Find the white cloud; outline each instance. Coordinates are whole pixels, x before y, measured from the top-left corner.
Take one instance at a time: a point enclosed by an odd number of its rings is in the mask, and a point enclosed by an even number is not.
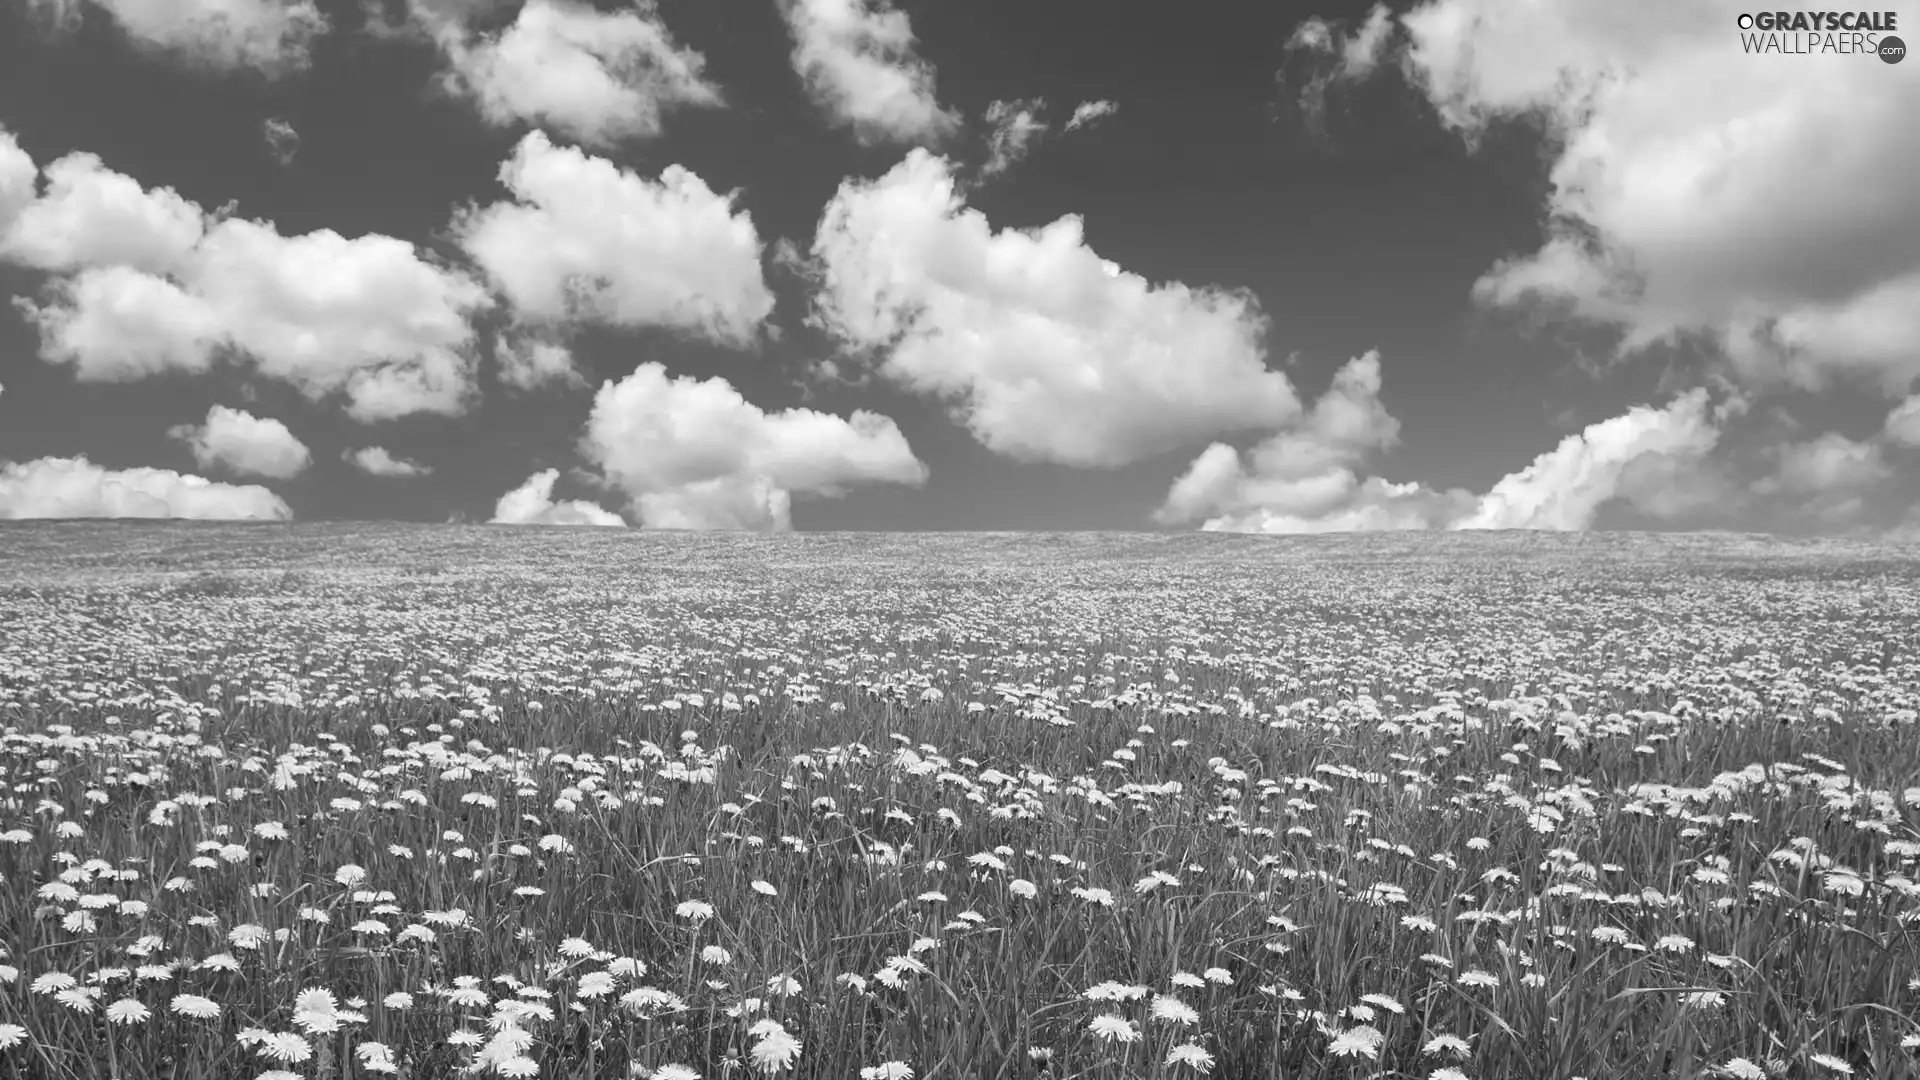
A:
[[[677,45],[659,17],[653,0],[637,0],[624,11],[603,13],[578,0],[529,0],[511,25],[495,35],[474,36],[468,30],[460,10],[448,15],[429,7],[415,7],[449,59],[449,86],[473,100],[483,118],[499,127],[529,121],[596,147],[659,134],[664,113],[678,107],[720,105],[722,95],[703,75],[704,59],[700,53]]]
[[[1069,132],[1093,125],[1103,119],[1117,113],[1119,107],[1116,102],[1109,100],[1095,100],[1079,103],[1063,128]]]
[[[1378,401],[1382,375],[1377,351],[1348,361],[1336,374],[1329,388],[1297,423],[1256,445],[1245,460],[1226,443],[1214,443],[1177,480],[1155,519],[1167,525],[1211,515],[1201,527],[1208,530],[1280,533],[1346,531],[1360,529],[1415,529],[1442,526],[1471,509],[1474,499],[1464,491],[1433,492],[1417,484],[1394,484],[1375,477],[1362,478],[1358,471],[1368,457],[1397,443],[1399,424]]]
[[[290,165],[300,146],[300,136],[291,123],[279,118],[269,118],[262,123],[262,136],[270,152],[277,162],[283,166]]]
[[[1851,439],[1836,433],[1828,433],[1812,439],[1790,443],[1777,449],[1779,465],[1777,474],[1762,481],[1762,491],[1778,490],[1793,494],[1810,495],[1872,486],[1891,477],[1892,473],[1876,444]]]
[[[1886,437],[1896,444],[1920,448],[1920,394],[1912,395],[1890,412],[1885,421],[1884,430]]]
[[[274,419],[256,417],[244,411],[214,404],[202,425],[179,425],[169,431],[170,436],[189,444],[200,468],[223,467],[233,472],[288,480],[304,471],[312,461],[310,451],[283,423]]]
[[[0,238],[4,236],[20,213],[36,198],[38,169],[33,160],[19,144],[16,137],[4,127],[0,127]]]
[[[670,378],[662,365],[648,362],[618,383],[608,382],[598,391],[581,444],[583,453],[612,485],[623,491],[642,523],[649,528],[789,529],[792,495],[833,497],[856,485],[882,483],[920,485],[928,475],[891,419],[861,410],[846,419],[799,407],[771,414],[748,402],[724,379]]]
[[[981,170],[982,177],[991,177],[1005,172],[1028,154],[1037,142],[1046,135],[1049,126],[1039,117],[1046,105],[1042,98],[1011,100],[996,100],[990,103],[984,117],[991,126],[989,137],[990,157]]]
[[[1620,328],[1627,351],[1694,333],[1720,343],[1745,377],[1785,377],[1813,387],[1844,373],[1901,395],[1920,366],[1920,187],[1891,179],[1920,174],[1920,65],[1886,65],[1867,55],[1750,55],[1743,52],[1735,17],[1749,7],[1735,0],[1712,0],[1676,6],[1660,0],[1545,0],[1518,6],[1499,0],[1431,0],[1402,17],[1410,42],[1404,67],[1449,124],[1473,139],[1497,118],[1538,117],[1551,135],[1549,238],[1540,251],[1499,263],[1481,282],[1478,293],[1491,303],[1546,302],[1584,319]]]
[[[1539,456],[1529,466],[1502,479],[1480,500],[1475,512],[1454,524],[1454,528],[1581,530],[1590,526],[1599,508],[1619,496],[1633,500],[1642,492],[1627,485],[1628,478],[1656,479],[1657,474],[1629,473],[1635,463],[1653,457],[1680,463],[1704,458],[1719,442],[1720,431],[1713,419],[1705,390],[1695,390],[1678,397],[1664,408],[1637,407],[1624,414],[1588,426],[1583,432],[1567,436],[1555,449]]]
[[[894,8],[892,0],[777,0],[795,41],[791,62],[816,102],[839,124],[850,127],[863,142],[934,142],[954,132],[960,124],[959,114],[938,105],[933,66],[918,56],[908,14]]]
[[[548,469],[534,474],[522,485],[504,495],[497,501],[492,522],[503,524],[520,524],[624,527],[626,523],[620,516],[587,501],[578,500],[556,503],[552,500],[552,491],[560,472],[556,469]]]
[[[350,415],[367,422],[421,412],[458,413],[473,391],[473,332],[468,316],[491,303],[484,289],[462,273],[436,265],[409,243],[375,233],[350,239],[330,230],[283,237],[271,223],[211,216],[171,191],[150,192],[87,155],[70,155],[47,167],[48,191],[18,213],[0,254],[13,261],[59,272],[38,301],[17,301],[41,332],[42,358],[72,364],[83,380],[129,380],[169,370],[203,371],[224,354],[252,363],[264,375],[291,383],[314,399],[344,393]]]
[[[715,193],[695,174],[679,165],[669,165],[655,182],[580,150],[555,146],[540,132],[523,137],[499,175],[516,199],[461,213],[453,224],[455,237],[511,304],[517,318],[528,321],[584,321],[619,326],[660,326],[695,332],[720,342],[748,343],[775,304],[762,276],[760,241],[748,212],[734,210],[732,197]]]
[[[576,365],[572,352],[566,345],[530,335],[504,334],[495,343],[495,357],[502,382],[517,390],[530,391],[551,383],[580,387],[587,385]]]
[[[84,9],[106,13],[135,45],[191,65],[220,70],[250,68],[275,76],[307,67],[314,41],[328,30],[329,22],[312,0],[88,0],[36,0],[58,26],[76,26]]]
[[[384,447],[372,446],[344,453],[342,458],[369,475],[384,477],[407,478],[429,475],[433,471],[430,467],[405,459],[397,458]]]
[[[953,401],[955,415],[988,448],[1021,460],[1110,467],[1135,462],[1229,430],[1279,427],[1300,407],[1285,374],[1265,368],[1263,344],[1266,321],[1251,293],[1173,283],[1157,286],[1101,257],[1085,245],[1080,218],[1068,215],[1040,229],[995,231],[984,215],[963,205],[946,161],[917,148],[878,181],[847,180],[824,211],[812,249],[820,280],[814,319],[853,348],[879,354],[879,371],[903,386]]]
[[[203,239],[207,218],[200,207],[167,188],[147,190],[132,178],[109,169],[92,153],[74,153],[56,160],[45,169],[45,192],[18,210],[11,227],[0,235],[0,258],[42,270],[69,271],[84,267],[118,265],[152,273],[165,273],[179,266]]]
[[[1287,64],[1281,73],[1283,82],[1297,85],[1296,98],[1310,132],[1324,136],[1326,96],[1333,84],[1362,79],[1374,71],[1384,55],[1394,23],[1386,4],[1376,3],[1360,26],[1347,33],[1340,22],[1313,16],[1300,22],[1286,44]]]
[[[264,487],[228,485],[168,470],[148,468],[106,470],[83,458],[47,458],[21,463],[0,463],[0,518],[187,518],[216,520],[249,519],[288,520],[292,516],[287,504]]]

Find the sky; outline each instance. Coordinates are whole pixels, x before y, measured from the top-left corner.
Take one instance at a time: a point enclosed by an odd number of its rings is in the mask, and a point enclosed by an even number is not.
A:
[[[405,520],[729,529],[1207,529],[1270,533],[1463,528],[1723,530],[1920,537],[1920,64],[1887,62],[1866,33],[1799,31],[1743,39],[1740,1],[1430,0],[1414,3],[1044,0],[0,0],[0,295],[0,516]],[[1919,9],[1889,9],[1896,32],[1920,39]]]

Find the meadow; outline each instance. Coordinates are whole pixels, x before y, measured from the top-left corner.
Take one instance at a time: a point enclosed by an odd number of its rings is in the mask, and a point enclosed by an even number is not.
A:
[[[1023,1078],[1191,1077],[1607,1080],[1920,1076],[1920,548],[1727,536],[726,536],[443,526],[34,524],[0,526],[0,1078],[650,1077]]]

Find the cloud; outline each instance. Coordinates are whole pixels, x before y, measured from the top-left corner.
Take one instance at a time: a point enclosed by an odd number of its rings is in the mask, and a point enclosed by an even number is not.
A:
[[[1096,100],[1079,103],[1064,126],[1064,130],[1069,132],[1090,126],[1117,113],[1119,107],[1116,102],[1108,100]]]
[[[704,59],[699,52],[678,46],[662,22],[653,0],[637,0],[620,12],[603,12],[576,0],[529,0],[509,26],[495,35],[475,35],[467,28],[465,7],[415,5],[415,17],[423,21],[449,60],[448,88],[473,100],[482,118],[498,127],[530,122],[590,145],[610,146],[621,141],[659,135],[664,114],[680,107],[720,105],[721,93],[703,75]]]
[[[1530,119],[1546,132],[1550,161],[1544,245],[1492,267],[1476,289],[1492,305],[1538,304],[1619,331],[1623,353],[1695,336],[1720,347],[1742,378],[1761,383],[1784,378],[1815,389],[1838,377],[1859,381],[1900,397],[1920,369],[1920,187],[1891,180],[1920,173],[1920,66],[1882,64],[1862,55],[1755,56],[1744,53],[1735,17],[1747,7],[1733,0],[1675,6],[1656,0],[1595,4],[1579,0],[1545,0],[1516,7],[1501,0],[1429,0],[1401,18],[1409,42],[1402,66],[1445,123],[1473,140],[1502,119]]]
[[[98,156],[88,153],[72,153],[53,162],[44,170],[45,191],[17,208],[11,226],[0,237],[0,258],[45,271],[70,271],[92,266],[123,266],[155,275],[178,269],[204,237],[207,223],[205,211],[169,188],[148,190],[130,177],[106,168]]]
[[[606,382],[597,394],[581,444],[583,455],[622,493],[646,528],[786,530],[791,527],[790,508],[794,494],[834,498],[853,486],[880,483],[920,485],[928,475],[892,419],[859,410],[846,419],[799,407],[772,414],[750,404],[725,379],[670,378],[662,364],[646,363],[618,383]]]
[[[548,469],[532,475],[524,484],[502,496],[496,504],[491,523],[578,526],[603,526],[624,527],[626,523],[620,516],[587,501],[579,500],[556,503],[552,500],[552,490],[559,475],[558,469]]]
[[[223,467],[233,472],[287,480],[304,471],[312,461],[309,449],[279,420],[258,418],[244,411],[214,404],[202,425],[179,425],[168,431],[171,437],[189,444],[200,468]]]
[[[1657,482],[1644,489],[1628,485],[1628,479],[1657,480],[1659,475],[1630,469],[1651,457],[1679,464],[1704,458],[1719,442],[1720,432],[1712,417],[1706,392],[1696,389],[1678,397],[1664,408],[1638,407],[1565,438],[1555,449],[1539,456],[1529,466],[1502,479],[1480,500],[1475,512],[1452,525],[1456,528],[1581,530],[1590,527],[1599,508],[1618,496],[1656,506],[1644,495],[1658,495],[1661,489]]]
[[[555,382],[565,386],[584,387],[586,383],[577,366],[572,352],[566,345],[531,335],[504,333],[496,341],[494,350],[501,381],[511,388],[522,391],[531,391]]]
[[[1433,492],[1417,484],[1397,484],[1358,474],[1366,459],[1398,442],[1399,424],[1380,403],[1381,372],[1378,352],[1369,352],[1341,367],[1328,389],[1298,421],[1255,446],[1244,461],[1231,445],[1217,442],[1204,451],[1174,485],[1154,519],[1167,525],[1208,517],[1201,528],[1222,531],[1287,533],[1430,528],[1444,525],[1473,508],[1473,497],[1463,491]]]
[[[851,128],[862,142],[936,142],[958,129],[961,117],[936,101],[934,68],[918,55],[908,15],[894,8],[891,0],[777,0],[795,42],[791,63],[817,104],[838,124]]]
[[[1345,33],[1340,22],[1312,16],[1299,24],[1284,47],[1286,58],[1278,80],[1293,93],[1308,131],[1318,138],[1325,138],[1326,93],[1334,84],[1356,81],[1374,72],[1384,55],[1394,23],[1386,4],[1375,4],[1362,24],[1349,33]]]
[[[458,214],[452,232],[522,321],[552,323],[576,321],[626,327],[661,326],[694,333],[722,343],[749,344],[775,304],[763,279],[760,242],[749,213],[733,209],[733,196],[714,193],[696,174],[676,164],[667,167],[656,182],[579,150],[555,146],[540,132],[524,137],[499,172],[515,199]]]
[[[264,487],[230,485],[162,469],[146,468],[107,471],[84,458],[44,458],[24,463],[0,463],[0,518],[184,518],[218,520],[249,519],[288,520],[292,516],[287,504]]]
[[[1920,448],[1920,394],[1912,395],[1890,412],[1885,421],[1884,430],[1885,436],[1895,444]]]
[[[263,122],[262,129],[263,138],[270,152],[277,162],[283,166],[290,166],[300,146],[300,139],[297,131],[289,122],[278,118],[269,118]]]
[[[1249,292],[1171,283],[1157,286],[1103,259],[1085,244],[1080,218],[1070,215],[1038,229],[996,231],[982,214],[963,206],[947,161],[917,148],[879,180],[847,179],[825,209],[812,248],[820,283],[812,321],[870,359],[886,377],[907,388],[949,400],[955,416],[987,448],[1020,460],[1095,466],[1127,465],[1227,431],[1278,427],[1298,412],[1298,402],[1285,375],[1265,367],[1263,341],[1267,321]]]
[[[371,446],[343,453],[343,459],[369,475],[396,478],[409,478],[430,475],[433,470],[429,467],[416,462],[394,457],[385,447]]]
[[[16,137],[4,128],[0,126],[0,236],[4,236],[20,213],[36,198],[38,170],[33,160],[19,144]]]
[[[1581,530],[1592,527],[1601,508],[1619,502],[1661,523],[1689,518],[1721,521],[1745,506],[1751,493],[1711,453],[1720,445],[1724,419],[1738,411],[1734,405],[1711,406],[1704,389],[1683,394],[1659,409],[1645,405],[1586,427],[1477,497],[1463,489],[1442,490],[1365,475],[1367,459],[1397,444],[1400,426],[1380,403],[1381,369],[1378,353],[1370,352],[1345,364],[1311,410],[1243,455],[1224,442],[1209,446],[1174,484],[1154,519],[1165,525],[1205,518],[1203,530],[1288,533],[1427,528]],[[1831,440],[1821,440],[1821,452],[1810,455],[1829,470],[1818,476],[1832,481],[1845,470],[1820,455],[1832,451]],[[1798,463],[1796,477],[1816,476],[1817,464]]]
[[[280,76],[309,66],[313,42],[328,31],[329,22],[312,0],[88,0],[32,0],[55,28],[70,29],[78,25],[85,11],[97,11],[108,16],[135,46],[188,65],[215,70],[253,69],[270,76]]]
[[[351,416],[368,422],[423,412],[462,412],[473,390],[474,332],[468,316],[492,303],[483,288],[463,273],[436,264],[406,241],[374,233],[349,239],[329,229],[285,237],[270,223],[210,214],[168,189],[147,190],[86,154],[72,154],[46,167],[47,191],[18,211],[0,246],[0,258],[54,273],[38,298],[15,301],[40,332],[42,358],[71,365],[83,381],[127,381],[171,370],[202,372],[224,355],[249,363],[261,374],[290,383],[315,400],[342,393]]]
[[[990,157],[981,170],[982,178],[1002,174],[1027,155],[1048,130],[1048,125],[1039,117],[1046,104],[1041,98],[1012,100],[996,100],[990,103],[984,117],[991,126],[989,137]]]

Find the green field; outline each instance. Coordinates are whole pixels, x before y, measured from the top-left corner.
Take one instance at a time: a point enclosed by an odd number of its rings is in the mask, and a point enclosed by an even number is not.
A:
[[[1494,534],[1267,538],[1208,535],[715,535],[434,526],[94,524],[0,526],[0,1077],[709,1077],[1216,1077],[1619,1078],[1915,1076],[1920,1025],[1920,549],[1740,537]]]

